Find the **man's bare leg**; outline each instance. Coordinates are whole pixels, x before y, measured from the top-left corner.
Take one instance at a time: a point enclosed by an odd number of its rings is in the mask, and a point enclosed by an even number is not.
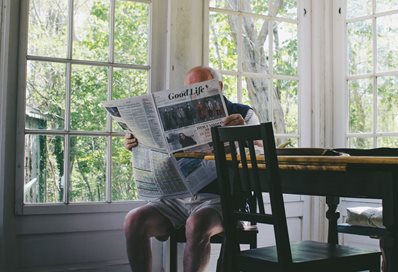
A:
[[[148,272],[152,271],[152,258],[150,242],[150,237],[168,237],[173,228],[172,223],[155,208],[149,205],[145,205],[129,212],[126,216],[124,224],[124,228],[127,246],[127,252],[131,268],[133,272]]]
[[[210,238],[214,235],[221,233],[223,230],[221,217],[213,208],[204,208],[190,215],[186,223],[186,238],[187,242],[185,247],[184,256],[184,272],[195,272],[204,271],[210,259]]]

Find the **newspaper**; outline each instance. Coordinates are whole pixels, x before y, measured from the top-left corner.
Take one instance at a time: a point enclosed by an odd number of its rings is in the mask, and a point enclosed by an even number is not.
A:
[[[217,178],[214,162],[203,160],[199,158],[190,158],[175,154],[183,152],[211,152],[211,127],[221,125],[227,114],[225,103],[217,80],[212,80],[171,90],[166,90],[150,94],[123,99],[103,102],[103,105],[124,131],[133,133],[139,141],[139,146],[133,149],[133,173],[138,190],[139,198],[144,199],[182,197],[191,196]]]

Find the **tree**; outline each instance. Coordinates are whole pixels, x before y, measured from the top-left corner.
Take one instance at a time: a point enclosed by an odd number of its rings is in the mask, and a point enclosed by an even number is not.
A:
[[[71,82],[66,81],[66,64],[49,61],[29,60],[27,70],[27,83],[26,94],[27,114],[45,120],[45,126],[38,127],[36,122],[26,123],[26,128],[43,129],[38,146],[43,156],[38,171],[41,177],[37,179],[44,196],[32,202],[59,202],[63,200],[64,176],[64,157],[69,155],[70,167],[69,172],[71,177],[69,201],[105,201],[107,138],[103,136],[84,136],[85,132],[106,131],[106,112],[101,106],[101,102],[107,99],[109,73],[112,73],[112,97],[116,99],[128,96],[143,94],[147,91],[148,72],[126,68],[118,68],[110,66],[81,65],[71,64]],[[68,1],[30,0],[29,19],[28,52],[29,56],[67,58]],[[98,1],[74,0],[73,59],[98,61],[108,61],[109,35],[110,1]],[[116,1],[116,9],[114,51],[115,61],[127,64],[146,64],[148,60],[148,35],[149,19],[148,3]],[[111,136],[112,152],[112,200],[123,200],[134,199],[137,194],[131,171],[131,153],[123,149],[121,136]],[[64,136],[47,136],[47,129],[63,130],[65,126],[65,111],[67,103],[67,97],[70,97],[70,122],[71,129],[80,131],[82,135],[70,136],[69,145],[70,154],[64,154]],[[33,179],[29,163],[36,157],[32,154],[26,157],[26,164],[27,182]],[[66,92],[66,85],[71,86],[70,96]],[[112,125],[113,131],[121,131],[118,126]],[[27,139],[37,137],[28,133]]]
[[[216,14],[213,21],[210,22],[210,30],[212,38],[212,45],[210,45],[211,56],[209,61],[220,70],[232,70],[237,68],[233,63],[237,63],[236,50],[238,46],[239,33],[241,33],[242,39],[242,54],[241,58],[243,72],[266,75],[270,74],[267,55],[269,30],[272,29],[274,37],[274,49],[275,53],[274,68],[277,73],[287,75],[295,75],[297,70],[297,52],[297,38],[289,41],[281,45],[279,39],[279,28],[278,23],[267,19],[260,23],[253,16],[241,16],[242,23],[241,25],[239,16],[231,15]],[[282,94],[281,90],[282,84],[275,84],[271,91],[269,88],[269,80],[262,76],[258,77],[246,77],[245,79],[248,92],[248,97],[252,106],[258,115],[261,121],[268,121],[273,119],[276,133],[287,133],[287,127],[285,115],[287,108],[284,110],[282,106],[281,99]],[[248,1],[226,0],[221,2],[225,4],[224,8],[234,10],[242,10],[249,13],[264,13],[266,8],[264,1]],[[268,11],[270,16],[275,16],[284,9],[289,8],[296,5],[295,1],[273,1]],[[228,27],[231,34],[232,40],[228,40],[224,35],[219,36],[218,33],[228,32]],[[294,88],[291,95],[297,95],[297,88]],[[230,56],[232,60],[226,60],[223,54]],[[283,58],[288,55],[291,59],[286,61]],[[222,48],[228,48],[227,52],[223,52]],[[270,112],[271,104],[273,105],[273,112]],[[215,7],[222,4],[216,3]],[[223,26],[223,21],[228,23]],[[242,30],[238,29],[242,26]]]

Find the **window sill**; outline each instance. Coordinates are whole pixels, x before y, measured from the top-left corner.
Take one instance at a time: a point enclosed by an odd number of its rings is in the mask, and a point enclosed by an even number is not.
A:
[[[23,204],[16,212],[17,215],[43,215],[58,214],[56,215],[65,214],[72,214],[95,213],[102,213],[123,212],[127,212],[134,208],[138,207],[146,203],[146,201],[138,200],[136,201],[130,201],[107,203],[102,202],[94,203],[75,203],[71,204],[57,203],[51,204],[48,203],[44,204]]]

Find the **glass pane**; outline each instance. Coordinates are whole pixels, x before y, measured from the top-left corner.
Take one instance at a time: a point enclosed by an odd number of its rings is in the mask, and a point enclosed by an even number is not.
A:
[[[101,102],[107,100],[107,68],[101,67],[96,67],[80,65],[72,65],[71,94],[71,128],[77,130],[105,130],[106,112],[101,105]]]
[[[369,73],[373,71],[372,58],[372,33],[371,20],[367,20],[347,24],[348,38],[347,36],[348,42],[347,50],[348,60],[348,71],[350,75],[359,74]]]
[[[373,148],[373,138],[366,138],[354,137],[350,137],[352,138],[348,138],[348,146],[349,148],[353,148],[366,149]]]
[[[223,88],[222,92],[225,97],[232,102],[238,102],[237,91],[238,93],[237,84],[237,77],[235,76],[226,75],[222,75],[223,83]]]
[[[278,133],[298,134],[298,109],[299,111],[298,102],[299,95],[298,92],[298,81],[286,80],[274,80],[274,85],[273,106],[273,117],[275,129]]]
[[[267,15],[268,13],[268,1],[260,0],[242,0],[241,3],[241,10],[245,12],[255,13],[256,14]]]
[[[66,96],[65,81],[66,68],[65,64],[43,62],[31,61],[27,61],[26,98],[26,108],[25,112],[26,116],[25,125],[26,128],[44,129],[64,129],[65,98]]]
[[[398,50],[398,14],[390,16],[385,16],[377,18],[377,71],[389,71],[398,69],[398,58],[397,54]]]
[[[228,15],[217,13],[211,12],[209,18],[209,62],[210,66],[216,69],[221,70],[237,70],[237,61],[236,40],[237,34],[238,20],[238,16]]]
[[[294,148],[299,147],[299,140],[300,139],[291,137],[293,138],[280,137],[276,136],[275,138],[276,140],[276,144],[277,148]]]
[[[376,12],[382,12],[386,11],[397,10],[398,8],[398,1],[394,0],[377,0],[376,3]]]
[[[378,95],[377,100],[378,106],[378,112],[377,116],[378,122],[377,132],[398,132],[398,88],[397,90],[398,82],[398,76],[392,76],[390,77],[382,77],[378,78]]]
[[[243,40],[242,47],[242,67],[243,71],[259,73],[269,73],[268,68],[268,58],[269,54],[268,45],[268,35],[265,35],[264,31],[268,34],[268,20],[258,19],[251,17],[244,16],[242,20],[242,36]]]
[[[271,0],[271,4],[270,15],[273,16],[283,17],[293,19],[297,19],[297,17],[298,5],[297,0]]]
[[[346,15],[348,19],[355,18],[372,14],[372,0],[347,0],[347,15]]]
[[[121,63],[144,64],[148,64],[149,48],[149,12],[150,12],[148,3],[140,3],[129,1],[121,1],[117,0],[115,8],[115,26],[114,49],[115,62]]]
[[[79,136],[79,137],[70,137],[70,177],[71,181],[70,188],[70,202],[104,201],[105,197],[106,167],[106,161],[105,157],[106,151],[106,141],[105,137],[91,137]]]
[[[238,8],[238,1],[222,0],[210,0],[209,3],[209,7],[219,8],[228,9],[237,10]]]
[[[138,70],[119,68],[114,68],[113,73],[113,86],[112,99],[121,99],[136,96],[142,95],[148,92],[148,71],[142,70]]]
[[[131,159],[132,153],[124,148],[124,139],[121,137],[113,137],[112,140],[112,200],[115,201],[126,200],[130,200],[137,199],[137,192],[136,187],[132,173],[132,166]]]
[[[57,1],[49,0],[31,0],[29,10],[29,20],[28,43],[28,55],[65,58],[67,51],[67,32],[68,10],[68,0],[61,0]]]
[[[397,148],[398,146],[398,137],[378,137],[377,140],[377,146],[380,147],[384,147]]]
[[[108,61],[109,31],[109,9],[110,11],[109,1],[99,0],[74,0],[74,22],[73,29],[74,27],[73,38],[73,58],[77,59],[104,61]]]
[[[354,133],[367,132],[372,132],[373,104],[372,81],[371,79],[361,79],[359,80],[353,80],[348,82],[349,98],[349,131]]]
[[[273,59],[274,73],[278,74],[289,75],[297,75],[298,65],[298,34],[297,25],[283,22],[276,22],[274,25],[274,54]]]
[[[249,100],[250,98],[250,103],[249,103],[258,116],[261,122],[265,122],[270,120],[269,115],[270,104],[269,99],[268,80],[265,78],[253,78],[245,77],[242,81],[242,92],[247,93]]]
[[[148,71],[140,70],[136,70],[120,68],[114,68],[113,73],[113,84],[112,99],[121,99],[145,94],[148,90]],[[112,119],[112,131],[122,131],[121,127]]]
[[[37,135],[25,135],[24,178],[24,203],[57,203],[63,201],[64,177],[64,138],[61,136]]]

